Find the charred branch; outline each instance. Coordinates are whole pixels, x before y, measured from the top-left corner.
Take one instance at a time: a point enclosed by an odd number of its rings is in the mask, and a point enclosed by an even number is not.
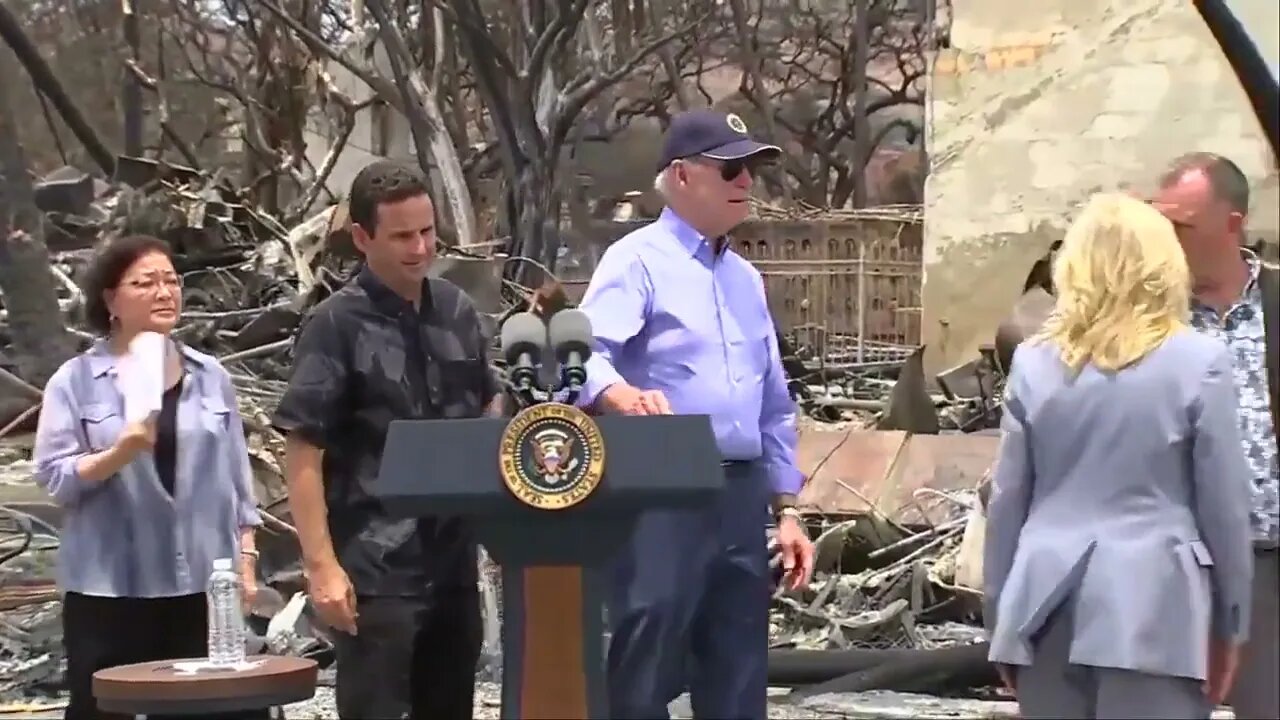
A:
[[[197,170],[202,168],[200,160],[194,150],[178,132],[169,119],[167,109],[168,104],[158,82],[146,74],[139,66],[135,59],[125,60],[125,67],[138,87],[147,89],[158,96],[160,107],[160,119],[159,124],[161,131],[187,163]]]
[[[50,101],[68,127],[81,143],[91,158],[106,175],[111,176],[115,171],[114,156],[107,148],[76,105],[72,101],[60,82],[35,46],[23,31],[17,19],[4,2],[0,4],[0,35],[26,70],[36,86],[38,92]],[[5,77],[16,77],[11,74]]]

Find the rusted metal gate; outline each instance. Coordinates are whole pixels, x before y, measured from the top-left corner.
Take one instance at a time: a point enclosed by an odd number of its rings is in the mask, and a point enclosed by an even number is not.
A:
[[[777,325],[797,330],[802,342],[818,350],[832,344],[836,337],[863,338],[867,352],[881,345],[914,346],[920,342],[920,296],[922,277],[921,226],[918,221],[878,218],[829,221],[756,221],[745,224],[734,232],[735,247],[761,271]]]

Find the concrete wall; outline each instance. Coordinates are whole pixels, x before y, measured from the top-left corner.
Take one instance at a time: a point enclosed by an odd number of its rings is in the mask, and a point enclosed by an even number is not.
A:
[[[1031,266],[1064,231],[1076,209],[1092,192],[1126,186],[1149,188],[1167,161],[1184,152],[1197,149],[1225,153],[1255,181],[1250,227],[1254,234],[1274,242],[1280,225],[1275,161],[1233,73],[1190,2],[1155,0],[952,0],[951,48],[938,54],[931,79],[927,140],[932,166],[926,186],[923,322],[927,372],[934,373],[970,359],[1008,313]],[[1280,30],[1280,4],[1272,0],[1250,0],[1249,24],[1259,24],[1264,51],[1273,53]]]

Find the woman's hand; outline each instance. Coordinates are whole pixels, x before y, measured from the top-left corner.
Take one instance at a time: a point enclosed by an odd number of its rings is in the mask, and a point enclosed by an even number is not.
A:
[[[156,429],[153,421],[143,421],[127,423],[116,441],[115,446],[125,457],[132,458],[140,452],[152,450],[156,440]]]
[[[1234,684],[1240,660],[1240,646],[1232,642],[1210,638],[1207,677],[1204,684],[1205,693],[1215,705],[1222,705]]]
[[[1010,694],[1016,696],[1016,669],[1014,666],[996,663],[995,667],[1005,687]]]
[[[258,593],[258,587],[256,573],[256,555],[244,551],[240,555],[239,573],[242,585],[242,599],[243,609],[246,614],[250,613],[254,607]]]
[[[154,422],[149,421],[127,423],[112,446],[104,450],[82,456],[76,462],[75,469],[83,480],[90,483],[102,483],[114,476],[135,459],[140,452],[151,450],[155,445],[156,435]]]

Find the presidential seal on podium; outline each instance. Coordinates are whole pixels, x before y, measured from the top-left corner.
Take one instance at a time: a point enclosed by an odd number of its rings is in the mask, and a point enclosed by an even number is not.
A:
[[[503,431],[499,445],[500,474],[505,485],[517,499],[529,506],[545,510],[562,510],[575,506],[590,497],[600,484],[604,471],[605,449],[603,436],[593,419],[580,409],[563,403],[549,402],[534,405],[523,410],[514,417]]]

